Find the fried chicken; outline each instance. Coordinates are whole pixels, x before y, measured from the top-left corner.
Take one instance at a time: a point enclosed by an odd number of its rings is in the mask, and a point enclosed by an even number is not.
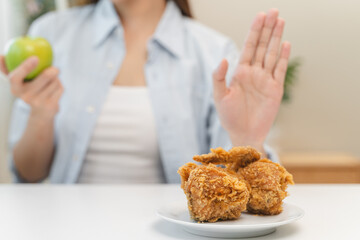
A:
[[[266,159],[263,159],[252,163],[245,167],[238,170],[238,173],[244,177],[244,178],[249,184],[251,188],[250,198],[247,207],[247,211],[253,213],[265,215],[274,215],[278,214],[282,212],[282,201],[287,195],[286,189],[288,184],[294,184],[292,175],[287,172],[285,168],[278,164]]]
[[[236,173],[230,170],[217,167],[213,164],[205,165],[198,165],[193,163],[189,163],[179,168],[178,172],[181,177],[181,186],[185,193],[188,200],[188,207],[191,217],[198,222],[215,222],[219,220],[224,220],[237,219],[246,208],[246,205],[249,199],[249,192],[245,182],[243,180],[239,179]]]
[[[214,222],[220,220],[236,219],[240,216],[242,211],[247,211],[253,213],[267,215],[272,215],[281,213],[282,209],[282,201],[287,195],[286,189],[288,184],[293,184],[292,175],[285,170],[282,166],[266,159],[260,159],[261,155],[254,148],[248,147],[235,147],[228,151],[221,148],[212,149],[210,154],[196,155],[192,158],[204,165],[198,165],[193,163],[189,163],[181,167],[178,172],[181,177],[181,186],[188,200],[188,206],[191,217],[195,220],[201,222]],[[224,168],[215,165],[222,165],[226,167]]]
[[[260,159],[260,153],[255,149],[251,147],[234,147],[227,152],[223,148],[219,147],[220,148],[211,149],[211,153],[207,154],[199,155],[195,155],[192,160],[206,164],[210,163],[223,165],[232,170],[236,172],[240,167],[244,167],[251,163],[256,161]]]

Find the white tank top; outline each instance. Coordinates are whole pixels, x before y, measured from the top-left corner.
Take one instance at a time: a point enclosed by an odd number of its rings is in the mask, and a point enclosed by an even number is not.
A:
[[[81,183],[160,183],[164,181],[160,160],[157,135],[153,113],[150,102],[148,91],[146,87],[122,87],[112,86],[96,123],[78,182]]]

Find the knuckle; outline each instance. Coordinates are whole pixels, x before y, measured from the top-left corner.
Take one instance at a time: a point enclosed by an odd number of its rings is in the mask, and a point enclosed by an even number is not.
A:
[[[286,64],[281,64],[281,62],[278,66],[278,68],[280,72],[284,72],[284,74],[287,70],[287,68]]]
[[[59,75],[60,72],[58,68],[54,67],[51,67],[51,68],[53,72],[55,76],[56,74],[56,76]]]
[[[33,69],[32,65],[27,62],[23,63],[25,64],[19,66],[20,70],[24,71],[25,72],[31,72]]]
[[[267,41],[263,40],[261,40],[258,45],[259,48],[266,48],[267,46]]]
[[[32,96],[30,94],[26,93],[25,93],[21,95],[21,98],[24,102],[29,103],[31,102],[32,98]]]
[[[41,75],[46,79],[51,79],[55,77],[58,73],[58,69],[57,71],[56,69],[52,67],[52,68],[45,69],[43,73]]]
[[[216,71],[215,70],[212,74],[212,78],[214,79],[218,79],[218,75]]]
[[[255,48],[255,43],[251,41],[247,41],[249,42],[246,42],[245,47],[248,48]]]
[[[20,82],[19,76],[17,74],[13,73],[9,75],[10,83],[12,86],[17,85],[18,85],[18,82]]]
[[[53,74],[50,69],[47,69],[41,74],[43,78],[48,80],[52,78],[53,76]]]
[[[273,57],[277,57],[278,53],[277,51],[272,49],[273,50],[270,50],[266,53],[270,56]]]

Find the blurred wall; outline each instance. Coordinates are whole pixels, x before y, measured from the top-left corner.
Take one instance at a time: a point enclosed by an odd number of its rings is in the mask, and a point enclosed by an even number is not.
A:
[[[360,156],[359,138],[360,132],[360,111],[358,107],[360,102],[360,76],[359,72],[360,64],[360,0],[298,0],[294,1],[284,0],[262,0],[250,1],[228,0],[191,0],[196,18],[203,23],[231,37],[240,47],[243,42],[253,18],[257,12],[266,10],[273,7],[279,8],[281,16],[286,20],[286,27],[284,39],[291,41],[293,46],[292,57],[301,57],[303,61],[299,76],[299,81],[293,89],[291,104],[283,105],[275,125],[275,131],[270,140],[281,151],[334,151],[347,152]]]
[[[0,182],[9,182],[9,174],[7,170],[6,157],[6,138],[8,121],[9,111],[11,103],[10,98],[8,92],[9,92],[8,85],[4,76],[0,73]],[[5,43],[9,37],[9,26],[8,21],[9,23],[8,12],[9,7],[8,5],[9,1],[0,1],[0,53],[2,53],[2,49]]]

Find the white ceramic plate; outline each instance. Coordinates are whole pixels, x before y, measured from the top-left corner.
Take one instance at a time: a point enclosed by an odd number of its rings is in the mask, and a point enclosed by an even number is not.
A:
[[[184,230],[193,234],[209,237],[228,238],[240,238],[260,236],[274,232],[278,226],[288,224],[299,219],[304,216],[304,211],[298,207],[287,203],[283,203],[283,211],[281,214],[273,216],[263,216],[253,215],[246,213],[242,213],[239,219],[228,221],[221,221],[214,223],[198,223],[192,220],[189,215],[186,203],[182,202],[174,202],[160,208],[157,212],[159,216],[168,221],[176,224],[182,227]]]

